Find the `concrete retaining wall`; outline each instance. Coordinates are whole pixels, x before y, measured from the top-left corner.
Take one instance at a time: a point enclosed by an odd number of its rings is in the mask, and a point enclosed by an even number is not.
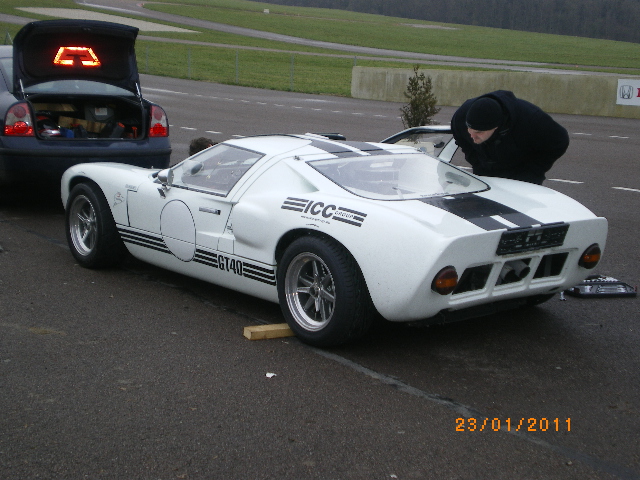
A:
[[[455,70],[433,70],[421,69],[419,71],[432,78],[433,91],[437,99],[437,104],[447,106],[459,106],[467,99],[492,91],[500,89],[513,91],[515,95],[539,106],[548,113],[558,113],[629,118],[640,118],[640,106],[616,104],[618,92],[618,80],[626,77],[609,75],[580,75],[505,71],[495,72],[482,72]],[[354,98],[371,99],[407,103],[404,95],[409,79],[413,74],[413,69],[403,69],[364,67],[355,66],[352,73],[351,93]]]

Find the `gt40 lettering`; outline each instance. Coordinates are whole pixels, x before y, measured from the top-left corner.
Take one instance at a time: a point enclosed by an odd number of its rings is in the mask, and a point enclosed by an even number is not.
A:
[[[243,261],[237,260],[218,254],[218,269],[226,271],[235,273],[236,275],[243,276]]]
[[[214,268],[253,280],[275,286],[275,273],[273,269],[246,262],[223,255],[197,248],[194,260],[195,262],[204,264]]]
[[[281,208],[315,216],[320,216],[326,219],[331,219],[359,227],[360,227],[368,214],[361,212],[342,207],[332,204],[325,204],[325,202],[289,197],[283,203]]]

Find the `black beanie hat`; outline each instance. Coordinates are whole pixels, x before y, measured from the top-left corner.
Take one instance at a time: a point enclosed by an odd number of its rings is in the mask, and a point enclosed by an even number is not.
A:
[[[488,97],[481,97],[472,103],[466,115],[466,124],[468,128],[479,131],[487,131],[499,127],[503,119],[503,114],[501,106],[496,100]]]

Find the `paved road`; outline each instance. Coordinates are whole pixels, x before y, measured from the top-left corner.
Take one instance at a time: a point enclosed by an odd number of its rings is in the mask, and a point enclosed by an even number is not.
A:
[[[577,479],[640,478],[640,366],[637,299],[552,301],[535,308],[454,324],[423,329],[399,325],[386,327],[356,345],[321,351],[305,346],[293,338],[252,342],[242,336],[243,326],[283,321],[277,306],[132,261],[115,270],[89,271],[76,266],[65,245],[63,212],[53,192],[4,190],[0,199],[0,478],[321,479]],[[177,162],[191,137],[207,134],[219,140],[232,136],[272,132],[341,131],[352,139],[379,139],[399,129],[398,104],[270,91],[143,76],[143,94],[167,107]],[[571,132],[571,150],[553,169],[549,185],[575,197],[612,222],[608,249],[600,271],[634,284],[639,283],[637,241],[640,223],[637,163],[640,123],[635,120],[556,116]],[[438,117],[444,122],[452,112],[444,109]]]

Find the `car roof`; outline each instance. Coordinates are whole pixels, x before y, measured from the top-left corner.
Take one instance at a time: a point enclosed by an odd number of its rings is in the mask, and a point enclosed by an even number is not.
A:
[[[139,30],[134,27],[108,22],[88,20],[74,20],[65,19],[29,22],[16,34],[13,44],[13,59],[14,93],[21,86],[25,88],[40,83],[58,80],[87,80],[107,83],[137,93],[139,81],[134,45]]]
[[[246,137],[227,140],[223,143],[259,152],[269,155],[275,155],[289,153],[293,155],[324,155],[330,157],[354,157],[365,155],[388,153],[403,154],[416,153],[415,149],[409,146],[392,144],[384,144],[369,142],[357,142],[332,140],[320,134],[312,134],[311,133],[295,135],[275,134]]]

